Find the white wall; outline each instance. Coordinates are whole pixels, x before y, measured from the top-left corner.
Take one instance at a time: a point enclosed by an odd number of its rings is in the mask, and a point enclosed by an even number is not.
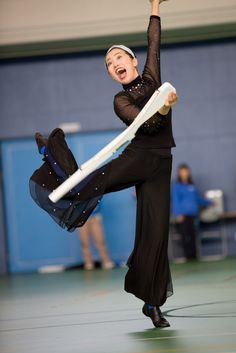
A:
[[[88,1],[84,0],[0,0],[0,45],[44,41],[93,37],[111,34],[118,34],[139,32],[143,32],[146,28],[149,5],[149,0],[92,0]],[[223,23],[236,22],[236,0],[172,0],[162,4],[163,29],[183,28]]]

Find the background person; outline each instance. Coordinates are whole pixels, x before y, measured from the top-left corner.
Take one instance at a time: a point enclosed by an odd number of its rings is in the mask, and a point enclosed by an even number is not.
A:
[[[190,168],[187,164],[182,164],[178,167],[176,180],[174,183],[172,189],[172,202],[173,214],[175,218],[177,232],[181,235],[184,253],[186,259],[191,260],[197,258],[196,239],[196,231],[195,222],[199,214],[200,207],[205,207],[210,205],[213,203],[211,201],[205,198],[201,197],[193,181]]]
[[[105,241],[104,230],[102,222],[102,216],[100,212],[101,202],[93,212],[88,220],[83,227],[79,228],[79,237],[81,244],[82,252],[84,260],[84,269],[91,270],[95,268],[95,265],[91,249],[91,239],[93,240],[98,251],[101,261],[101,267],[104,269],[110,269],[114,268],[114,264],[111,260],[109,255]]]

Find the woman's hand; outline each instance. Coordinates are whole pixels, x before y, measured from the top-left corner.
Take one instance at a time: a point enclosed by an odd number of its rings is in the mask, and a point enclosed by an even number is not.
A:
[[[178,97],[176,93],[174,92],[170,92],[168,95],[168,96],[165,102],[165,106],[170,108],[171,107],[172,107],[177,103],[178,99]]]
[[[167,115],[170,109],[171,108],[177,103],[178,99],[178,97],[176,93],[174,92],[170,92],[168,95],[167,100],[166,98],[164,106],[159,110],[159,112],[162,116],[163,115]]]

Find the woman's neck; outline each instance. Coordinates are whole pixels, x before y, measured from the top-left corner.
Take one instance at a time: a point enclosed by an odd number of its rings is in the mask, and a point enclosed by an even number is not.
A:
[[[134,86],[142,81],[142,80],[141,76],[137,73],[137,74],[134,78],[130,83],[124,84],[122,85],[124,89],[128,89]]]

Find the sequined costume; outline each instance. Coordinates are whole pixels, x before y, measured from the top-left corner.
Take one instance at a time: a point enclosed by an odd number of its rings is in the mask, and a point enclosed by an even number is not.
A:
[[[79,184],[77,188],[56,204],[52,204],[46,196],[62,181],[57,177],[57,173],[46,156],[44,165],[34,173],[31,179],[31,193],[36,202],[40,193],[44,190],[44,199],[40,206],[49,212],[59,224],[71,230],[83,224],[104,194],[135,186],[137,197],[136,232],[134,248],[128,262],[129,269],[125,279],[125,290],[150,304],[161,306],[173,292],[167,252],[169,227],[170,193],[170,181],[172,160],[171,149],[175,145],[172,133],[171,110],[165,117],[157,113],[139,128],[135,137],[119,157],[113,160],[89,176],[84,182]],[[132,83],[123,86],[123,90],[114,97],[114,110],[126,125],[130,125],[156,89],[161,85],[160,70],[160,17],[151,15],[148,30],[148,47],[147,58],[142,76],[137,77]],[[57,162],[61,164],[56,145],[61,138],[64,142],[64,154],[72,157],[62,134],[58,132],[49,138],[48,150]],[[66,165],[61,169],[69,169]],[[67,170],[67,176],[72,172]],[[46,201],[47,207],[42,207]],[[50,173],[51,185],[48,177]],[[59,140],[55,138],[58,133]],[[73,163],[75,171],[77,166]],[[54,138],[54,149],[52,147]]]

